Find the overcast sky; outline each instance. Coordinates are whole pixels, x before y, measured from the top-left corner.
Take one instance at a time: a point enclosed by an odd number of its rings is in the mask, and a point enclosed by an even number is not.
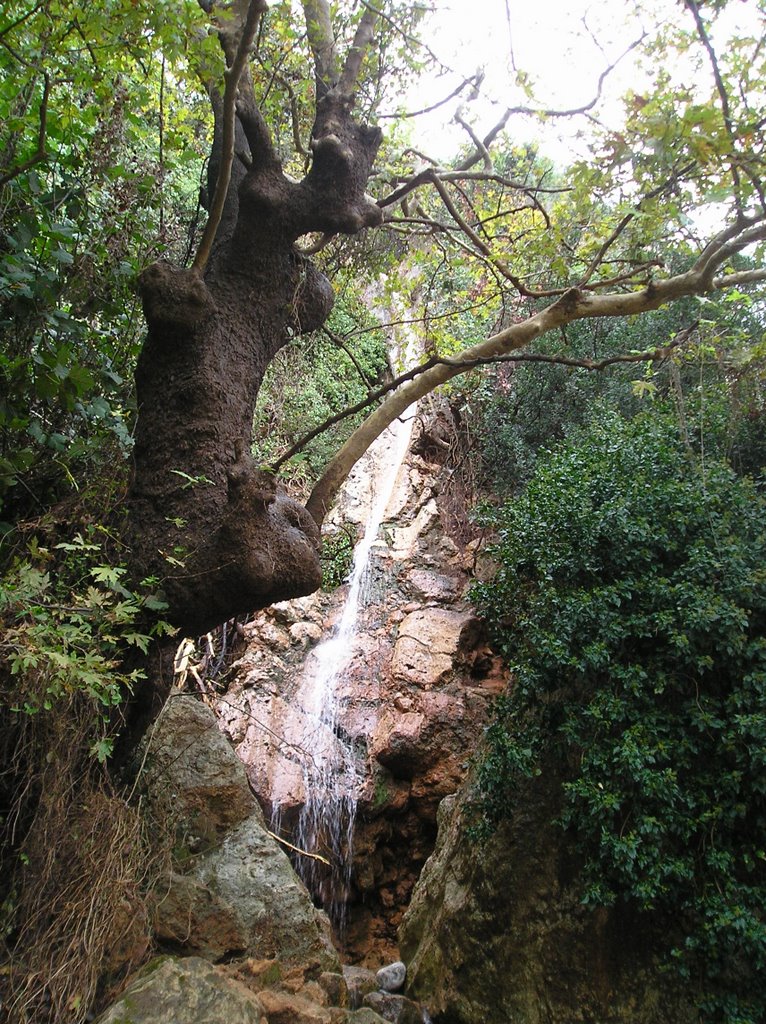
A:
[[[472,75],[480,65],[486,70],[481,99],[463,108],[478,128],[488,130],[508,106],[530,103],[515,83],[517,70],[529,74],[541,106],[566,109],[587,104],[596,94],[600,73],[641,34],[641,24],[634,13],[634,4],[600,0],[438,0],[439,13],[426,36],[431,49],[457,73],[420,83],[416,95],[420,107],[446,96],[462,78]],[[460,128],[448,125],[455,108],[455,102],[418,121],[413,133],[426,150],[438,158],[447,158],[467,138]],[[576,125],[561,123],[545,132],[543,147],[554,157],[562,158],[571,147]],[[539,124],[523,117],[513,122],[514,137],[530,139],[542,137]],[[632,63],[628,58],[608,87],[612,93],[622,92],[630,83]],[[673,0],[659,0],[666,10]]]

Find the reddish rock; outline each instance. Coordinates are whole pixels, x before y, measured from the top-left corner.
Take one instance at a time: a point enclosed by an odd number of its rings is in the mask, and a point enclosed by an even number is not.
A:
[[[354,840],[353,868],[344,951],[353,961],[377,968],[398,958],[396,930],[422,867],[434,848],[438,801],[458,789],[487,717],[489,700],[506,682],[498,661],[484,639],[479,620],[463,596],[471,579],[466,568],[477,560],[477,544],[467,551],[445,534],[435,493],[437,467],[411,455],[386,514],[386,522],[372,551],[367,598],[359,612],[358,631],[347,651],[347,663],[336,685],[338,712],[336,731],[354,743],[364,775],[360,789]],[[267,814],[279,802],[287,839],[303,802],[303,770],[308,761],[303,736],[323,736],[323,730],[300,705],[302,681],[311,659],[318,627],[326,638],[339,619],[347,586],[328,594],[317,594],[258,614],[258,628],[249,628],[250,643],[220,704],[221,724],[237,744],[251,784]],[[337,521],[365,522],[368,484],[361,476],[345,503],[334,514]]]

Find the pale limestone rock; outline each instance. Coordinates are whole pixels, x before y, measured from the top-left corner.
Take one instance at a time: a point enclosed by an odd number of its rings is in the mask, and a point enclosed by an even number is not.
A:
[[[222,1024],[262,1024],[263,1008],[259,998],[242,984],[232,979],[202,959],[191,957],[181,960],[166,958],[149,965],[140,972],[124,991],[119,999],[94,1024]]]
[[[339,972],[340,964],[331,943],[326,919],[314,906],[302,882],[297,878],[286,856],[266,832],[261,815],[250,817],[225,837],[220,846],[195,861],[189,875],[171,875],[167,889],[156,910],[156,929],[159,940],[172,942],[174,947],[205,955],[213,959],[247,955],[265,960],[278,960],[282,966],[300,965],[304,972],[319,974],[324,971]]]
[[[478,621],[472,612],[433,607],[411,612],[400,625],[392,660],[392,673],[395,677],[426,687],[437,685],[453,668],[455,661],[461,650],[477,632]]]
[[[191,695],[173,693],[139,749],[139,762],[144,764],[139,780],[149,793],[149,802],[159,817],[170,816],[189,849],[198,850],[213,844],[229,829],[255,812],[258,805],[249,787],[244,767],[221,732],[212,711]]]
[[[455,576],[450,576],[429,570],[415,568],[408,575],[408,580],[420,598],[426,601],[437,601],[448,603],[456,600],[460,595],[464,587],[464,581]]]
[[[376,976],[379,987],[382,991],[389,993],[395,993],[402,989],[404,985],[406,977],[406,965],[401,961],[397,961],[385,966],[377,971]]]
[[[295,874],[286,855],[267,833],[260,816],[252,816],[226,836],[220,847],[210,852],[195,866],[194,875],[233,909],[248,938],[247,954],[265,959],[274,958],[282,963],[314,967],[316,974],[326,971],[339,972],[340,964],[330,941],[326,919],[314,907],[305,887]]]
[[[318,642],[322,637],[322,628],[313,622],[299,621],[290,626],[289,633],[292,642],[305,646]]]

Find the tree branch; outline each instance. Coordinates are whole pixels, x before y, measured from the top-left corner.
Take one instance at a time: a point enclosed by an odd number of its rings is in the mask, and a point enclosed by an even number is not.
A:
[[[357,27],[353,42],[347,55],[343,70],[338,85],[341,95],[352,96],[355,90],[365,52],[371,43],[378,16],[378,12],[367,4],[365,11]]]
[[[731,145],[733,154],[736,154],[736,138],[732,121],[729,100],[720,70],[716,54],[699,11],[698,5],[695,0],[685,0],[685,4],[692,14],[695,22],[698,36],[709,57],[717,90],[719,95],[724,121]],[[734,197],[738,212],[742,214],[741,180],[736,162],[732,160],[730,167],[734,188]]]
[[[571,117],[587,113],[599,102],[602,94],[604,82],[621,61],[641,43],[645,37],[645,32],[634,41],[600,74],[595,95],[589,102],[578,107],[565,109],[548,108],[544,109],[525,106],[509,107],[482,140],[482,146],[484,150],[488,150],[498,135],[505,127],[509,119],[515,115],[522,115],[546,118],[560,118]],[[458,166],[457,170],[468,170],[484,158],[482,150],[478,148]]]
[[[44,6],[45,0],[40,0],[35,6],[12,22],[0,29],[0,38],[4,37],[31,17]]]
[[[672,352],[686,342],[700,322],[696,321],[665,346],[641,352],[624,353],[599,360],[533,353],[516,352],[469,359],[434,356],[417,367],[400,375],[359,402],[329,417],[314,429],[301,437],[292,447],[269,466],[269,470],[275,473],[309,443],[332,426],[368,408],[381,398],[436,366],[444,366],[461,373],[483,366],[509,362],[557,365],[597,372],[616,364],[644,362],[657,362],[668,358]]]
[[[28,170],[46,158],[46,140],[48,107],[51,85],[49,74],[44,73],[44,89],[39,111],[39,124],[37,148],[34,154],[28,159],[10,170],[0,177],[0,188],[16,177]]]
[[[577,320],[629,316],[650,311],[683,297],[705,294],[717,286],[730,287],[742,282],[737,273],[716,278],[715,273],[730,256],[756,241],[766,239],[766,217],[739,220],[714,238],[690,270],[663,280],[650,282],[644,289],[620,293],[599,294],[591,290],[570,289],[555,302],[524,320],[459,353],[450,364],[442,361],[423,370],[414,378],[400,384],[386,399],[351,435],[328,465],[313,489],[306,507],[317,523],[321,523],[339,488],[358,458],[391,422],[400,416],[417,400],[460,373],[478,360],[490,359],[516,352],[544,334]]]
[[[265,0],[250,0],[236,53],[229,68],[225,71],[225,87],[223,100],[222,153],[216,183],[215,195],[210,206],[209,215],[197,253],[192,264],[192,269],[201,275],[205,270],[222,216],[230,183],[234,151],[237,91],[261,17],[268,8]],[[251,109],[248,114],[254,115]]]
[[[309,43],[313,55],[315,68],[316,98],[317,104],[336,84],[336,70],[337,60],[335,39],[331,23],[329,6],[326,0],[303,0],[303,7]]]

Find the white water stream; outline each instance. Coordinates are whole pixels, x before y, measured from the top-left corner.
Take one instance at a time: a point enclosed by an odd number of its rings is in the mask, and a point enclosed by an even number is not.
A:
[[[352,656],[359,617],[366,604],[372,551],[385,518],[410,441],[414,414],[407,413],[408,418],[395,421],[371,447],[359,469],[370,477],[371,500],[362,538],[356,545],[346,598],[337,623],[330,637],[318,645],[310,655],[296,698],[304,725],[296,740],[302,751],[305,802],[299,818],[295,844],[305,852],[323,857],[299,856],[297,868],[307,886],[329,914],[338,934],[342,936],[345,925],[345,904],[350,882],[354,823],[360,780],[357,752],[352,741],[339,728],[338,685]],[[278,831],[280,813],[275,809],[274,829]]]

